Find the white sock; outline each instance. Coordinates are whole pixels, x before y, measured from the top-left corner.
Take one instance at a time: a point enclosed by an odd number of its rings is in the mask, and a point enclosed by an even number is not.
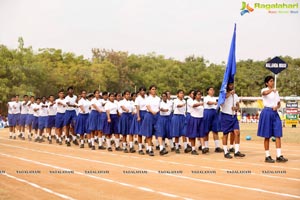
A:
[[[119,147],[120,146],[120,142],[119,138],[117,139],[116,137],[115,141],[116,147]]]
[[[62,140],[61,137],[58,137],[59,142],[63,141]]]
[[[215,147],[218,148],[219,146],[219,140],[214,140],[215,144]]]
[[[281,148],[276,148],[277,156],[278,157],[282,156],[281,155]]]
[[[182,143],[184,144],[184,149],[188,148],[187,147],[187,142]]]
[[[156,146],[159,146],[159,143],[157,139],[156,140]]]
[[[82,143],[80,144],[84,144],[84,140],[82,138],[80,142]]]
[[[208,141],[205,141],[205,148],[206,148],[210,147],[208,145]]]
[[[233,147],[233,145],[230,145],[230,149],[234,148]]]
[[[163,145],[160,145],[160,150],[161,152],[164,148]]]
[[[123,142],[123,149],[126,149],[127,143],[125,142]]]
[[[13,134],[14,138],[16,135],[14,132]]]
[[[146,145],[146,150],[149,150],[149,147],[147,142]]]
[[[163,139],[162,144],[163,148],[165,148],[165,141]]]
[[[94,138],[91,138],[92,147],[93,146],[95,146],[94,141],[95,143]]]
[[[91,139],[88,139],[88,143],[91,143]]]
[[[42,136],[40,134],[39,139],[42,139]]]
[[[228,149],[227,146],[223,146],[224,152],[224,154],[227,154],[228,153]]]
[[[67,138],[67,142],[70,142],[70,138],[68,136]]]
[[[94,140],[97,140],[98,138],[98,136],[94,136]]]
[[[192,151],[195,151],[195,146],[192,146]]]
[[[235,152],[236,154],[239,150],[239,144],[235,144]]]
[[[11,132],[8,133],[10,134],[8,135],[13,136],[13,133]]]
[[[152,151],[152,146],[147,147],[149,148],[149,151]]]
[[[270,153],[268,149],[266,152],[265,150],[266,156],[267,157],[271,156],[270,155]]]
[[[169,139],[169,144],[172,149],[174,146],[173,140],[171,139]]]
[[[175,143],[176,150],[177,149],[179,149],[179,143]]]
[[[130,149],[131,148],[133,148],[133,142],[129,142]]]
[[[110,147],[111,147],[111,139],[107,139],[106,142],[107,142],[107,146]]]
[[[74,141],[76,140],[76,136],[72,135],[73,142]]]
[[[139,146],[139,150],[142,150],[142,143],[139,143],[138,146]]]
[[[101,138],[98,138],[99,146],[102,146],[103,145],[103,141],[105,141]]]

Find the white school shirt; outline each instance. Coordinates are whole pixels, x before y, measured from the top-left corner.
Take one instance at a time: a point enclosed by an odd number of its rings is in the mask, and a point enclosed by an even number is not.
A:
[[[136,109],[135,103],[132,99],[130,102],[133,108],[133,111],[131,112],[136,113],[137,111],[137,107]]]
[[[163,116],[168,116],[170,115],[172,110],[172,106],[173,106],[171,101],[167,100],[167,102],[161,101],[160,104],[160,109],[168,109],[168,111],[164,112],[165,111],[160,111],[160,115]]]
[[[90,103],[91,103],[91,110],[96,110],[93,105],[93,104],[96,105],[97,108],[101,110],[102,113],[104,109],[103,108],[102,102],[103,104],[102,99],[98,98],[100,99],[93,98]]]
[[[267,107],[271,107],[271,108],[275,106],[277,106],[278,102],[280,102],[280,99],[278,91],[274,92],[273,91],[267,95],[262,95],[263,101],[264,106]],[[265,91],[269,90],[269,88],[264,88],[261,90],[261,94]]]
[[[129,110],[127,113],[132,113],[133,109],[133,106],[130,100],[123,99],[123,100],[119,102],[120,111],[121,109],[123,114],[123,112],[125,112],[122,108],[122,106]]]
[[[190,97],[188,97],[187,102],[187,112],[190,113],[191,113],[192,108],[194,103],[193,102],[194,100]]]
[[[78,114],[88,114],[89,112],[90,103],[89,102],[87,99],[81,98],[78,103],[79,108],[78,110]],[[84,113],[80,107],[81,106],[83,107]]]
[[[28,114],[33,115],[34,112],[33,109],[35,103],[32,103],[30,100],[27,104],[28,110]],[[29,106],[29,104],[30,104],[30,105]]]
[[[35,104],[32,104],[33,110],[33,115],[36,117],[39,117],[39,110],[35,111],[34,110],[35,109],[40,109],[40,107],[37,103],[33,103]]]
[[[147,96],[145,95],[144,99],[140,94],[135,100],[135,104],[136,106],[140,106],[140,110],[142,111],[146,111],[147,109],[146,104],[147,106]]]
[[[27,103],[24,101],[22,101],[21,104],[21,114],[28,114],[29,111],[29,107],[27,106],[28,102]],[[23,104],[26,103],[25,105]]]
[[[152,111],[157,112],[161,111],[160,110],[159,108],[160,104],[160,100],[161,101],[159,97],[157,95],[153,97],[154,96],[150,95],[147,97],[147,103],[146,105],[151,107]],[[148,108],[147,111],[149,112]]]
[[[71,105],[76,105],[77,96],[75,95],[72,96],[74,97],[70,97],[69,95],[65,97],[65,101],[66,105],[68,103]],[[76,110],[76,108],[67,106],[66,110],[70,111],[75,110]]]
[[[107,101],[105,105],[105,111],[109,110],[110,112],[110,114],[117,114],[118,106],[115,102]]]
[[[47,103],[48,107],[48,115],[51,116],[55,116],[57,112],[57,105],[54,101],[54,105],[50,106],[52,103],[50,102]]]
[[[20,114],[21,112],[21,102],[20,101],[18,102],[15,101],[13,105],[13,113],[16,114]]]
[[[56,105],[57,113],[61,113],[61,114],[65,113],[66,109],[66,106],[63,106],[67,104],[66,103],[64,99],[56,99]],[[58,104],[58,103],[62,103],[63,105]]]
[[[8,114],[14,114],[13,111],[13,107],[14,103],[15,102],[12,101],[8,102]]]
[[[217,98],[215,97],[214,97],[207,95],[208,96],[204,97],[204,109],[216,109],[217,107],[217,105],[208,105],[208,102],[217,102]]]
[[[38,109],[39,113],[39,117],[43,117],[48,116],[48,110],[48,106],[47,103],[42,103],[42,102],[38,105],[39,111]],[[43,106],[47,106],[47,107],[41,107]]]
[[[185,115],[186,109],[185,103],[186,105],[186,103],[184,99],[181,100],[177,98],[174,100],[174,114],[178,114]],[[185,105],[179,108],[176,106],[180,105],[183,104]]]
[[[239,98],[235,93],[234,95],[230,95],[229,97],[225,99],[225,101],[223,105],[221,105],[222,111],[220,112],[231,115],[235,115],[235,113],[232,109],[233,105],[235,108],[236,104],[237,103],[239,102]]]
[[[191,116],[197,118],[203,118],[204,108],[204,106],[199,106],[195,107],[192,107],[191,110]],[[201,103],[201,101],[194,100],[193,102],[193,106],[195,104]]]

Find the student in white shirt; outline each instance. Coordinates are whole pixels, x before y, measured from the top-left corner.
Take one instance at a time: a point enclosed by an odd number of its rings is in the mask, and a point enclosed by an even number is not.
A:
[[[41,101],[42,100],[38,97],[37,96],[36,101],[33,105],[33,112],[34,120],[33,118],[32,128],[34,131],[34,138],[38,141],[37,137],[38,139],[38,127],[39,129],[38,125],[39,111],[39,109]]]
[[[46,128],[46,124],[48,116],[48,106],[46,100],[47,100],[45,96],[43,96],[41,101],[39,105],[36,106],[35,110],[37,110],[39,112],[38,117],[38,128],[39,136],[35,138],[35,142],[44,142],[43,137],[44,129]]]
[[[15,101],[15,97],[14,95],[8,103],[7,104],[8,112],[8,116],[9,132],[9,138],[12,139],[16,139],[15,131],[16,121],[14,117],[14,113]]]
[[[19,138],[23,139],[24,141],[25,139],[25,131],[26,121],[28,114],[29,109],[27,105],[28,103],[28,95],[24,95],[23,97],[23,101],[19,103],[21,103],[21,112],[19,124],[20,126],[20,133]]]
[[[274,77],[270,76],[266,76],[265,81],[264,80],[266,88],[263,88],[261,91],[264,107],[260,115],[258,127],[257,135],[264,138],[264,146],[266,155],[265,162],[270,163],[274,163],[275,161],[271,158],[269,150],[269,144],[271,136],[276,138],[275,144],[277,153],[276,162],[287,162],[289,160],[281,155],[281,145],[282,129],[282,125],[281,120],[277,112],[280,107],[280,99],[278,91],[274,87]]]
[[[32,97],[31,95],[30,100],[27,105],[28,109],[28,113],[26,121],[26,125],[28,132],[28,139],[31,140],[32,138],[32,127],[34,120],[34,111],[35,99],[33,95]]]
[[[54,95],[50,95],[49,98],[49,100],[47,104],[48,108],[47,106],[48,111],[48,115],[46,123],[46,131],[48,135],[48,140],[50,145],[52,142],[52,136],[51,132],[52,128],[55,128],[55,121],[57,110],[56,101],[55,103]]]
[[[67,105],[64,99],[64,91],[62,88],[58,93],[58,99],[56,99],[55,104],[56,102],[57,114],[56,112],[55,123],[56,133],[57,137],[56,142],[57,143],[60,145],[62,145],[62,130],[64,126],[64,118],[66,110]]]

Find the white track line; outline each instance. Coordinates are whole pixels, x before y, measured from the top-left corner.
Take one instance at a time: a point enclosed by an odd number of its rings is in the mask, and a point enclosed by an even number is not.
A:
[[[288,167],[284,166],[270,165],[254,163],[252,163],[244,161],[243,162],[225,159],[223,159],[207,158],[202,156],[201,159],[212,161],[225,162],[237,164],[240,164],[244,166],[246,165],[247,166],[249,165],[267,167],[268,169],[272,168],[276,168],[284,170],[296,170],[300,171],[300,168]],[[132,156],[122,155],[114,153],[107,152],[101,151],[92,151],[89,149],[80,149],[80,151],[87,151],[93,153],[98,153],[106,155],[120,156],[134,158],[148,160],[155,161],[155,159],[145,158],[145,156],[138,157],[133,155]],[[61,148],[65,150],[67,149],[73,151],[74,149],[69,147],[63,146],[58,146],[57,144],[56,148]],[[1,137],[0,138],[8,141],[13,141],[17,142],[24,143],[24,141],[13,140]],[[195,159],[195,156],[192,156],[188,155],[184,158],[191,159]],[[45,144],[36,143],[32,143],[36,145],[44,146]],[[171,156],[177,157],[180,157],[180,155],[175,154]],[[171,164],[173,163],[170,161],[165,161],[168,162]],[[181,165],[183,164],[181,163],[180,163]],[[13,146],[16,147],[18,146]]]
[[[99,180],[103,181],[118,184],[127,187],[135,189],[137,189],[150,192],[157,194],[163,195],[164,196],[178,198],[186,200],[193,200],[190,198],[182,197],[177,195],[160,191],[158,191],[148,188],[143,187],[143,189],[142,189],[138,186],[126,183],[113,180],[106,178],[104,178],[87,174],[69,169],[53,165],[36,161],[24,158],[2,153],[0,153],[0,155],[7,157],[16,159],[40,165],[53,168],[60,170],[69,171],[74,171],[74,174],[76,174],[88,177]]]
[[[204,179],[200,179],[186,176],[180,175],[180,176],[172,174],[165,174],[163,175],[171,176],[177,178],[187,179],[190,180],[194,181],[207,183],[224,186],[242,189],[248,190],[261,192],[271,194],[282,196],[285,196],[295,198],[299,198],[300,200],[300,196],[283,193],[275,192],[270,191],[257,188],[248,187],[230,184],[217,182]],[[158,172],[154,170],[148,169],[143,168],[143,169],[120,164],[116,164],[102,161],[95,160],[84,158],[73,156],[66,155],[62,154],[58,154],[50,152],[45,151],[33,150],[19,147],[19,148],[27,150],[31,150],[31,151],[44,153],[53,155],[58,156],[65,157],[82,160],[86,161],[99,163],[113,166],[118,167],[127,168],[137,170],[142,170],[157,174],[158,174]],[[15,146],[9,145],[10,146],[14,147]],[[1,156],[1,152],[0,154]]]
[[[46,188],[34,183],[28,181],[23,179],[18,178],[14,176],[10,175],[6,173],[2,173],[4,174],[0,174],[6,176],[13,179],[23,183],[25,183],[31,186],[44,191],[53,195],[55,195],[63,199],[71,200],[75,200],[75,199],[66,195],[55,192],[50,189]]]

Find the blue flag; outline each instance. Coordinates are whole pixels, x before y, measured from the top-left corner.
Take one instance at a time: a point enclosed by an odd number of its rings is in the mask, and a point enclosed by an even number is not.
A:
[[[236,71],[236,59],[235,55],[236,39],[236,25],[235,23],[233,35],[231,43],[229,55],[227,64],[226,69],[224,75],[223,81],[221,87],[218,102],[218,107],[225,102],[226,96],[226,91],[227,85],[228,83],[232,83],[234,82],[234,78]]]

